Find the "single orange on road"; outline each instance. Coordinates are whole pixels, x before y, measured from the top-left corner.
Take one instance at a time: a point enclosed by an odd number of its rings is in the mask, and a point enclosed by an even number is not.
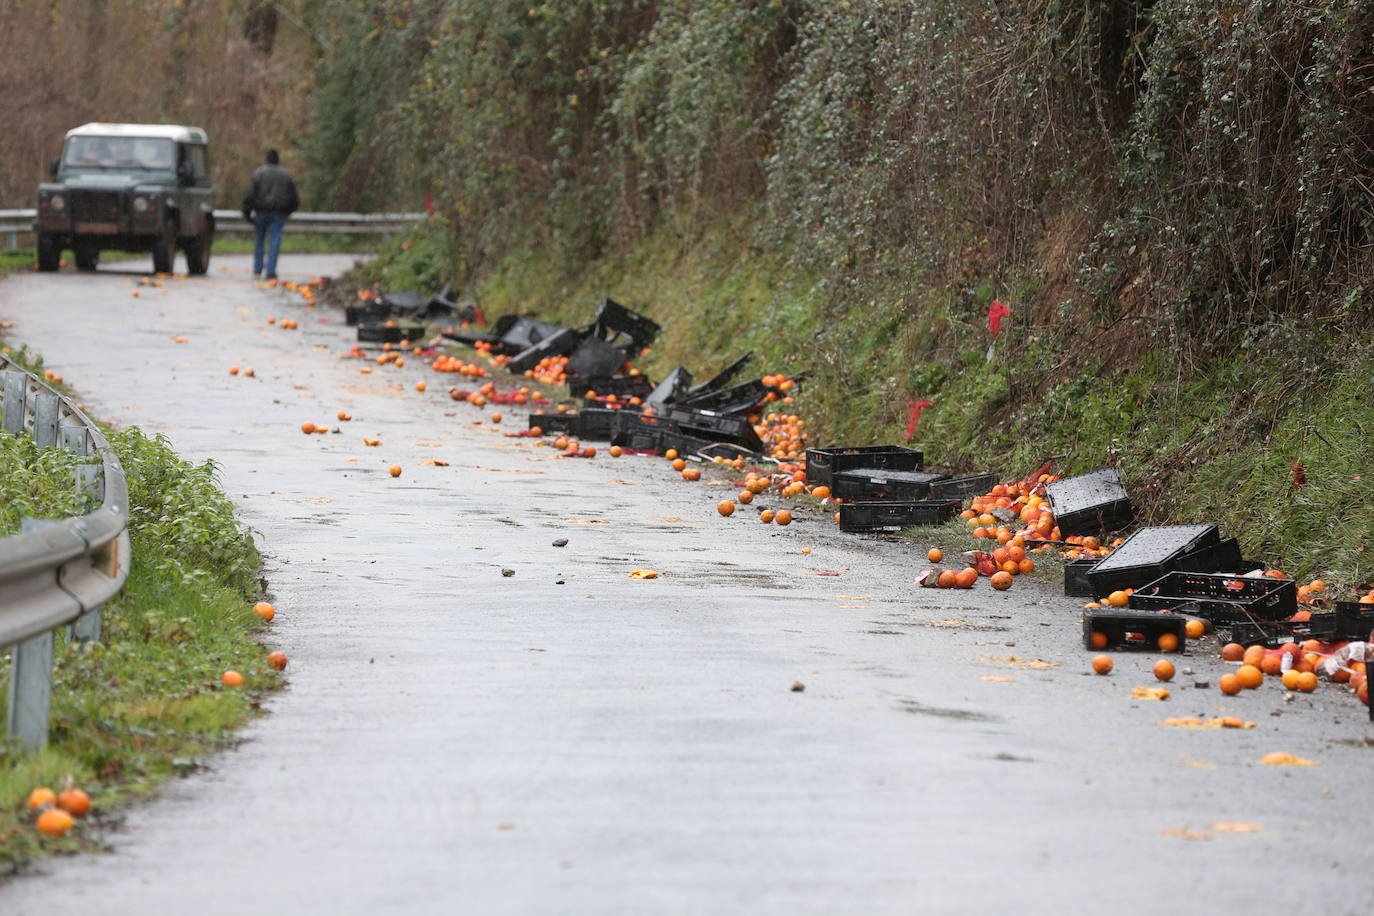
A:
[[[1106,655],[1099,655],[1094,657],[1091,664],[1094,672],[1100,675],[1106,675],[1113,669],[1114,664],[1111,658]]]
[[[623,450],[621,446],[615,445],[617,446],[613,446],[609,449],[609,453],[611,457],[619,457],[623,454]]]
[[[306,434],[311,434],[318,430],[315,423],[307,421],[302,423],[300,427],[302,432]]]
[[[1222,647],[1221,654],[1222,659],[1228,661],[1240,661],[1244,656],[1245,648],[1239,644],[1232,642]]]
[[[723,500],[716,505],[718,511],[721,516],[728,517],[732,515],[736,509],[736,505],[733,501],[727,500]]]
[[[928,560],[933,563],[938,563],[942,561],[944,556],[942,550],[938,548],[931,548],[928,552]]]
[[[773,522],[774,518],[774,514],[773,510],[764,509],[766,510],[761,511],[759,515],[759,520],[765,524]]]
[[[674,470],[681,471],[686,467],[686,461],[681,458],[672,459],[671,465]]]
[[[1236,695],[1243,689],[1239,677],[1233,673],[1229,673],[1224,675],[1219,679],[1218,686],[1223,693],[1229,695]]]
[[[275,670],[281,671],[286,668],[288,661],[287,656],[283,653],[279,651],[274,651],[267,656],[266,660],[269,666]]]
[[[240,672],[233,670],[226,670],[222,675],[221,680],[224,685],[230,687],[238,687],[243,685],[244,679]]]
[[[256,603],[253,607],[253,611],[262,619],[269,622],[275,617],[275,610],[273,605],[264,601]]]
[[[701,469],[693,467],[682,470],[682,478],[689,481],[696,481],[700,479],[701,475]]]
[[[1202,620],[1194,619],[1189,619],[1185,625],[1185,633],[1188,639],[1197,639],[1203,636],[1205,632],[1205,625]]]
[[[1153,668],[1153,672],[1156,678],[1161,681],[1170,681],[1175,675],[1175,666],[1168,660],[1161,659],[1154,664]]]
[[[737,501],[741,504],[747,505],[753,501],[754,494],[751,490],[743,489],[737,495]]]
[[[774,520],[777,525],[784,526],[790,524],[793,519],[792,513],[786,509],[780,509],[775,514]]]
[[[1263,674],[1259,668],[1253,665],[1248,664],[1244,664],[1236,671],[1236,676],[1243,688],[1250,689],[1254,689],[1260,686],[1263,681]]]
[[[402,468],[397,465],[393,465],[389,467],[388,472],[391,477],[395,478],[400,476],[402,472]]]
[[[1006,590],[1012,585],[1013,577],[1009,572],[1004,571],[1000,571],[995,573],[991,576],[989,581],[991,586],[997,590]]]

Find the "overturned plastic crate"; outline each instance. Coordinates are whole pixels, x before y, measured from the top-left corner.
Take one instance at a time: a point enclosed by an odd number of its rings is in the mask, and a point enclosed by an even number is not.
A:
[[[1243,646],[1259,645],[1275,648],[1290,642],[1301,641],[1314,637],[1326,640],[1331,639],[1334,614],[1314,615],[1309,621],[1279,621],[1261,620],[1232,622],[1226,629],[1226,641],[1237,643]]]
[[[423,325],[392,323],[384,324],[359,324],[356,329],[357,341],[368,343],[398,343],[418,340],[424,337],[425,329]]]
[[[622,367],[634,355],[629,349],[613,345],[595,336],[588,336],[581,340],[569,356],[565,371],[571,376],[606,376],[612,374]]]
[[[735,444],[756,452],[763,452],[764,446],[756,431],[747,418],[736,415],[721,415],[708,411],[674,409],[668,415],[686,434],[710,441],[725,442]]]
[[[1216,525],[1153,526],[1139,529],[1108,555],[1100,560],[1087,576],[1096,596],[1103,597],[1115,591],[1142,586],[1176,569],[1179,559],[1219,543],[1220,539]],[[1203,572],[1217,572],[1217,568],[1193,570]],[[1235,557],[1239,560],[1238,546]]]
[[[680,406],[692,409],[710,410],[714,412],[725,414],[750,413],[765,399],[770,389],[757,379],[747,382],[693,396],[685,397],[679,402]]]
[[[840,471],[834,475],[830,484],[833,495],[843,500],[866,501],[918,501],[930,499],[931,487],[934,482],[944,479],[949,475],[933,472],[888,470],[869,468]]]
[[[515,373],[521,373],[535,368],[543,359],[554,356],[563,356],[571,354],[582,338],[582,333],[576,329],[566,328],[514,355],[506,364],[506,368]]]
[[[1293,580],[1205,573],[1179,572],[1175,570],[1143,586],[1129,596],[1129,606],[1134,609],[1173,611],[1203,617],[1215,623],[1247,622],[1256,619],[1280,620],[1291,617],[1296,612],[1296,586]]]
[[[1350,640],[1369,641],[1374,630],[1374,604],[1368,604],[1352,601],[1336,601],[1334,607],[1332,633],[1335,640]]]
[[[900,446],[876,446],[812,448],[806,450],[807,480],[812,485],[832,485],[834,474],[853,469],[878,469],[892,471],[921,471],[923,464],[923,453],[918,450]]]
[[[533,413],[528,416],[528,429],[540,429],[543,434],[562,433],[576,435],[579,422],[577,414],[572,412],[564,413]]]
[[[842,503],[839,508],[839,526],[843,532],[899,531],[914,526],[931,526],[943,524],[959,513],[961,504],[958,500],[921,500],[914,501]]]
[[[1069,597],[1094,597],[1092,586],[1089,581],[1087,575],[1099,561],[1096,557],[1077,560],[1064,564],[1063,571],[1064,596]]]
[[[997,476],[991,473],[948,478],[931,484],[931,499],[963,499],[988,493],[999,482]]]
[[[670,372],[651,392],[645,400],[646,404],[660,410],[676,402],[679,397],[692,385],[692,373],[683,367],[679,366]]]
[[[1176,615],[1144,612],[1138,610],[1102,608],[1083,611],[1082,626],[1084,645],[1090,649],[1140,650],[1153,652],[1182,650],[1186,645],[1186,618]],[[1160,638],[1170,634],[1174,639],[1172,650],[1165,650],[1160,644]]]
[[[597,397],[614,396],[621,399],[636,397],[643,399],[652,391],[654,386],[646,375],[596,376],[574,379],[570,379],[567,383],[570,394],[582,398],[589,392],[594,392]]]
[[[681,433],[676,424],[666,417],[657,415],[646,415],[636,412],[624,410],[616,412],[612,422],[611,445],[634,451],[653,452],[662,452],[676,445],[668,445],[667,440],[671,438],[675,440],[681,437]]]
[[[651,346],[661,330],[659,325],[647,317],[624,306],[607,297],[598,307],[592,333],[608,342],[615,343],[621,336],[628,338],[631,358]]]
[[[715,376],[707,381],[691,387],[683,396],[682,400],[684,404],[692,404],[698,400],[720,391],[727,387],[747,366],[753,357],[754,352],[750,351],[727,366]]]
[[[1056,523],[1062,534],[1094,534],[1118,530],[1127,526],[1134,520],[1131,504],[1119,474],[1115,469],[1106,469],[1067,478],[1047,484],[1046,492]]]

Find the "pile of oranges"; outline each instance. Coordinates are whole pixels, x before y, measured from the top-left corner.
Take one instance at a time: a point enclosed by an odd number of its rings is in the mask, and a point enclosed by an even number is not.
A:
[[[533,369],[524,371],[526,376],[549,384],[561,385],[567,382],[566,366],[569,360],[569,356],[553,356],[542,359]]]
[[[804,431],[805,421],[795,414],[772,413],[762,418],[754,428],[767,449],[770,456],[780,460],[797,460],[804,456],[806,447]]]
[[[1235,696],[1243,690],[1260,688],[1266,677],[1277,678],[1285,689],[1310,693],[1318,688],[1323,661],[1346,644],[1327,644],[1315,639],[1308,639],[1301,644],[1290,642],[1276,649],[1255,645],[1247,648],[1231,642],[1221,649],[1221,659],[1240,664],[1236,671],[1222,676],[1217,685],[1224,694]],[[1366,666],[1364,659],[1351,659],[1336,668],[1329,678],[1330,683],[1349,686],[1363,704],[1368,704],[1368,686]]]
[[[91,810],[91,801],[87,793],[79,788],[70,786],[58,794],[46,786],[33,789],[27,799],[27,809],[38,814],[34,825],[44,835],[57,837],[63,836],[75,826],[75,818],[86,815]]]
[[[469,363],[452,356],[441,354],[436,357],[431,366],[434,371],[448,373],[457,373],[465,376],[477,378],[487,377],[488,373],[486,369],[474,363]]]

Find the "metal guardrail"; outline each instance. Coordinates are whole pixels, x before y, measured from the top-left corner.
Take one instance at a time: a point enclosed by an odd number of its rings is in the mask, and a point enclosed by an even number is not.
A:
[[[78,465],[76,485],[100,501],[98,507],[83,517],[54,520],[23,519],[20,534],[0,538],[0,648],[13,646],[6,733],[37,749],[47,743],[52,686],[53,630],[66,625],[74,639],[100,639],[102,605],[119,591],[127,578],[130,559],[127,479],[117,456],[98,428],[72,403],[0,353],[0,413],[6,433],[31,435],[39,447],[59,447],[80,455],[95,455],[99,464]]]
[[[297,212],[288,219],[284,231],[297,232],[352,234],[389,234],[399,232],[425,217],[425,213],[357,213]],[[13,210],[0,210],[0,233],[26,233],[34,231],[35,209],[17,209]],[[250,232],[254,227],[243,219],[240,210],[214,210],[217,231],[236,232]]]

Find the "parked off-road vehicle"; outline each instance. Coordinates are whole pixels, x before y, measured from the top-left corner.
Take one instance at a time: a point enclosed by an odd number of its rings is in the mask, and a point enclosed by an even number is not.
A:
[[[72,249],[78,269],[95,270],[101,250],[152,250],[154,272],[171,274],[177,247],[185,253],[189,274],[206,274],[215,229],[207,136],[203,129],[176,125],[89,123],[67,132],[61,156],[51,166],[53,181],[39,185],[37,205],[37,256],[39,271],[57,271],[63,249]]]

